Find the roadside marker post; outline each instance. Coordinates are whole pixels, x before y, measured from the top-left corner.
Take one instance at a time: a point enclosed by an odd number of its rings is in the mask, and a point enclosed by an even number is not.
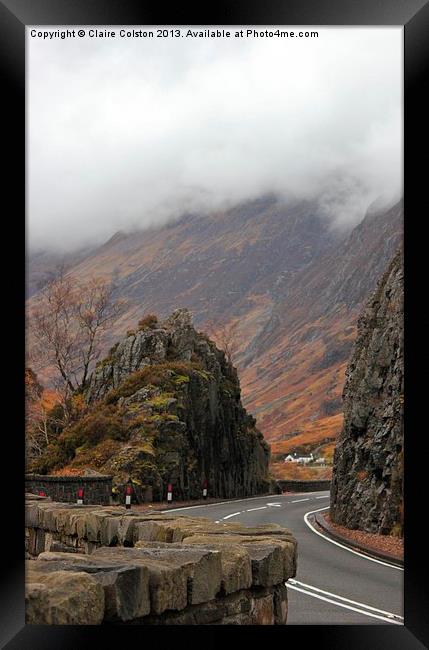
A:
[[[133,489],[131,485],[127,485],[126,487],[125,494],[125,505],[126,509],[130,509],[131,507],[131,503],[132,493]]]
[[[79,488],[77,492],[77,504],[79,505],[83,505],[84,494],[84,490],[83,488]]]
[[[172,502],[173,494],[173,487],[171,483],[169,483],[167,487],[167,502]]]
[[[208,490],[208,483],[207,479],[204,479],[203,484],[203,489],[202,491],[203,499],[205,499],[207,498]]]

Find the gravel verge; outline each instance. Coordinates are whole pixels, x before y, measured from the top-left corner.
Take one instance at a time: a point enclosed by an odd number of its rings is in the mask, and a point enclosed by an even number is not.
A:
[[[316,522],[323,531],[328,533],[334,538],[348,545],[356,548],[364,552],[393,562],[397,564],[403,564],[404,554],[404,542],[403,538],[386,535],[373,534],[358,530],[352,530],[334,523],[330,519],[329,513],[317,513],[315,518]]]

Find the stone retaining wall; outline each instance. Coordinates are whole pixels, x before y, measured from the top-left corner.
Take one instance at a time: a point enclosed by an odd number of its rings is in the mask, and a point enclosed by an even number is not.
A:
[[[77,491],[80,487],[84,489],[84,503],[93,504],[108,505],[111,503],[112,485],[112,476],[62,476],[40,475],[33,474],[25,476],[25,488],[27,493],[39,494],[39,491],[44,491],[46,495],[54,501],[62,502],[75,503],[77,499]]]
[[[289,531],[276,524],[248,527],[235,523],[217,523],[205,518],[194,518],[165,513],[139,515],[122,507],[64,505],[41,497],[27,494],[26,509],[26,622],[30,624],[97,624],[106,623],[160,625],[193,624],[267,624],[272,625],[285,624],[287,619],[287,593],[285,582],[296,573],[296,541]]]
[[[281,491],[302,492],[322,491],[326,490],[330,490],[331,480],[310,480],[306,481],[300,480],[282,480],[278,479],[277,483]]]

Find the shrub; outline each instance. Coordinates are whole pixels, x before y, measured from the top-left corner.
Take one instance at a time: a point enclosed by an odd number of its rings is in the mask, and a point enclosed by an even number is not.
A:
[[[67,450],[56,441],[55,443],[48,445],[45,452],[31,463],[29,468],[31,472],[43,474],[49,474],[54,468],[62,466],[68,462],[69,458],[67,454]]]
[[[166,410],[168,406],[170,401],[173,397],[172,393],[165,392],[149,400],[148,404],[153,407],[153,408],[162,412]]]
[[[104,439],[122,440],[126,437],[126,431],[120,416],[112,406],[105,406],[100,409],[94,410],[79,421],[63,434],[64,437],[70,438],[74,443],[87,444],[92,446]],[[75,444],[74,449],[81,445]]]
[[[40,458],[39,468],[48,472],[54,468],[63,466],[73,459],[79,447],[88,448],[94,447],[100,442],[106,439],[119,440],[125,439],[127,432],[121,418],[112,406],[103,406],[103,408],[95,410],[80,419],[80,420],[63,431],[54,444],[49,446],[47,451],[43,458]]]
[[[143,387],[151,385],[156,386],[160,385],[162,382],[162,373],[158,372],[155,366],[147,366],[142,369],[134,372],[127,377],[116,390],[117,398],[122,397],[129,397]]]
[[[120,447],[120,442],[110,439],[101,441],[96,447],[87,448],[83,448],[74,458],[71,463],[72,468],[88,466],[99,469],[111,458],[115,455]]]
[[[116,404],[120,396],[118,390],[119,389],[111,389],[107,394],[104,399],[105,404],[107,405],[111,405]]]
[[[153,438],[156,434],[156,429],[153,416],[146,414],[141,414],[136,416],[132,419],[127,422],[127,430],[130,435],[134,433],[138,433],[142,439],[149,439]]]
[[[48,429],[50,434],[55,436],[60,435],[64,427],[65,414],[63,406],[59,403],[57,403],[47,412],[48,422]]]
[[[157,364],[149,365],[130,374],[116,389],[112,389],[105,397],[105,404],[115,404],[120,397],[129,397],[143,387],[152,386],[162,387],[165,390],[172,390],[179,385],[188,382],[191,374],[196,371],[203,374],[206,379],[210,374],[202,372],[200,363],[186,362],[162,362]]]
[[[176,386],[180,386],[184,384],[189,383],[189,376],[185,375],[176,375],[173,377],[173,381]]]
[[[148,314],[148,315],[142,318],[138,323],[138,330],[142,330],[155,329],[158,324],[158,320],[156,315],[154,314]]]

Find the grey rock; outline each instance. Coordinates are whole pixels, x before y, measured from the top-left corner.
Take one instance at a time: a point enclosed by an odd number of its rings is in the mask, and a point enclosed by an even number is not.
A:
[[[221,559],[219,553],[206,550],[183,548],[102,548],[96,550],[93,555],[96,559],[107,559],[115,558],[147,566],[149,572],[152,612],[158,614],[168,609],[183,609],[188,604],[196,604],[213,599],[220,588],[221,580]]]
[[[352,529],[359,529],[373,533],[402,535],[403,531],[403,273],[402,250],[398,250],[367,304],[358,322],[358,335],[346,375],[346,381],[343,394],[344,406],[344,424],[335,451],[331,495],[330,514],[333,521]]]
[[[26,624],[69,625],[98,625],[102,622],[104,615],[105,600],[103,587],[91,576],[83,572],[58,571],[52,572],[39,571],[39,567],[49,563],[30,561],[30,567],[26,573]],[[39,565],[35,570],[35,564]]]
[[[219,497],[248,496],[269,491],[270,485],[268,470],[270,448],[257,428],[254,418],[248,414],[242,405],[237,371],[211,340],[193,328],[191,314],[185,309],[178,309],[155,329],[145,329],[131,334],[118,344],[93,372],[86,393],[86,399],[90,407],[97,408],[101,400],[107,400],[120,415],[124,424],[131,432],[128,439],[105,462],[99,470],[113,476],[113,486],[121,492],[129,478],[134,480],[136,494],[140,499],[149,487],[155,500],[165,499],[166,483],[173,483],[174,499],[192,499],[201,497],[203,479],[207,479],[209,496]],[[130,395],[128,390],[121,394],[124,384],[132,374],[149,366],[159,372],[161,367],[165,378],[161,388],[142,378],[143,385],[136,383]],[[145,426],[156,433],[152,436],[153,454],[144,445]],[[141,423],[146,417],[148,422],[143,428]],[[164,387],[170,377],[169,388]],[[132,427],[134,419],[139,423]]]
[[[37,561],[32,563],[32,570],[40,574],[46,574],[60,571],[85,572],[92,576],[95,581],[103,587],[105,595],[105,610],[104,619],[111,621],[128,621],[145,615],[150,612],[149,582],[149,572],[147,567],[130,562],[126,563],[120,558],[116,558],[114,554],[107,561],[91,555],[45,552],[38,557]]]

